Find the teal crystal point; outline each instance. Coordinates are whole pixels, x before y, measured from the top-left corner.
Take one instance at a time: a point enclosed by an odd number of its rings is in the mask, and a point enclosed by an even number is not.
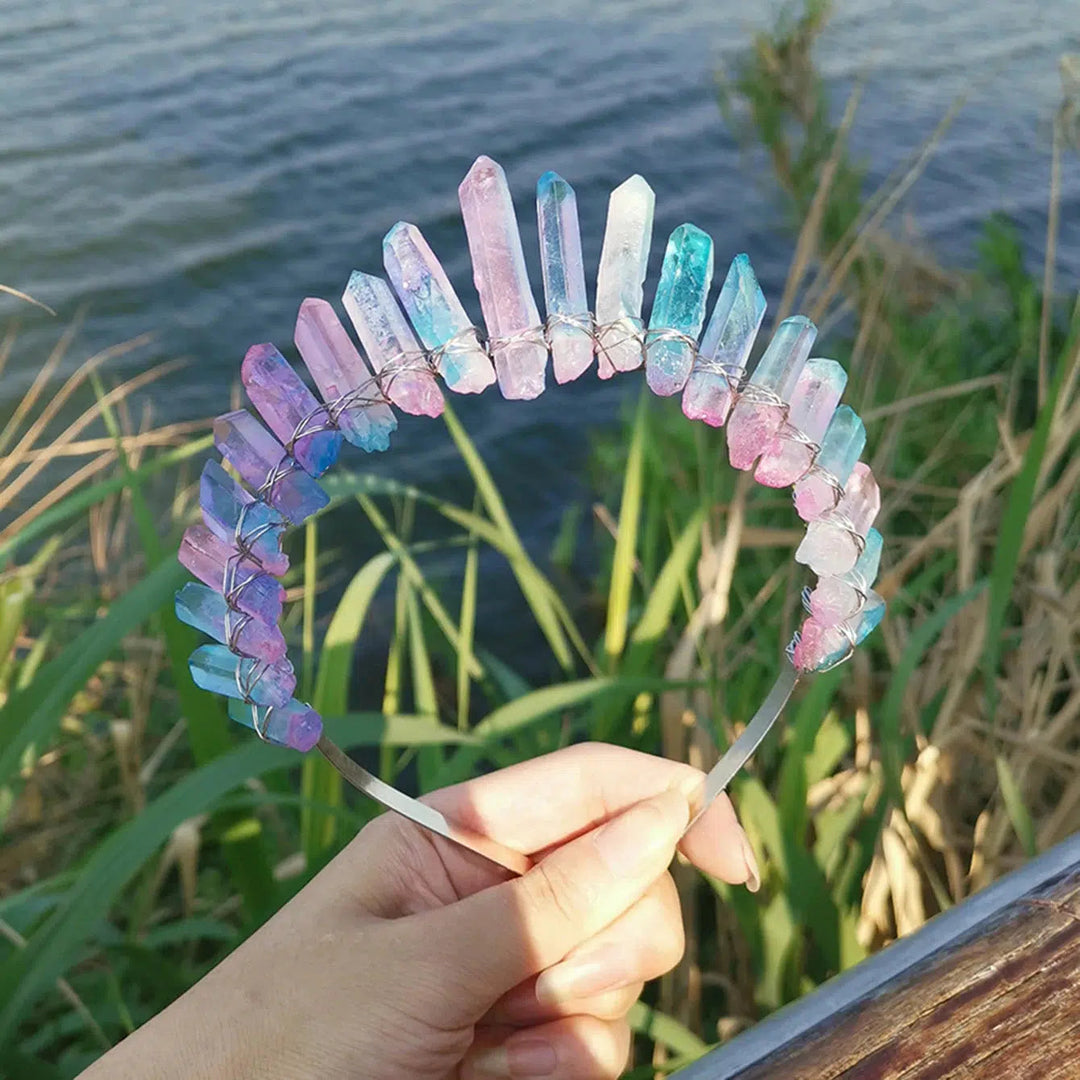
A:
[[[576,198],[573,188],[560,175],[549,171],[542,175],[537,184],[537,209],[545,299],[554,375],[559,384],[577,379],[591,365],[594,353],[593,341],[589,327],[590,319]]]
[[[704,322],[707,299],[713,272],[713,243],[710,235],[688,222],[675,229],[668,242],[652,310],[646,342],[646,378],[651,391],[662,396],[671,396],[684,388],[693,365],[697,340]],[[665,330],[692,340],[665,335]]]
[[[215,644],[200,646],[189,658],[189,667],[194,681],[201,688],[220,695],[235,698],[247,698],[261,705],[283,706],[289,701],[295,688],[296,680],[292,666],[286,659],[269,664],[263,661],[237,655],[224,646]]]
[[[322,734],[322,722],[318,714],[309,706],[292,699],[282,705],[270,709],[231,698],[228,708],[230,718],[253,730],[258,729],[266,741],[275,745],[306,752],[314,747]]]
[[[732,261],[699,347],[698,355],[685,389],[682,401],[683,412],[689,419],[701,419],[711,426],[722,426],[728,415],[766,309],[766,301],[747,255],[741,253]]]
[[[272,663],[284,659],[286,655],[286,642],[278,626],[238,611],[230,610],[223,596],[208,586],[189,581],[175,596],[175,613],[180,620],[206,634],[223,645],[231,644],[236,653]]]
[[[423,346],[430,351],[442,350],[438,365],[439,371],[450,390],[459,393],[480,393],[497,379],[491,362],[481,345],[475,329],[441,265],[418,227],[405,222],[397,222],[383,239],[384,265],[389,279]]]

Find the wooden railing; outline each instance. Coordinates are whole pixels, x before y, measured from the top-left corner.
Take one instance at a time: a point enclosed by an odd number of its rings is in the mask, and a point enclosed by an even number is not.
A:
[[[1080,1080],[1080,833],[933,920],[912,935],[892,945],[726,1043],[679,1073],[679,1080],[938,1080],[942,1078],[1002,1080]]]

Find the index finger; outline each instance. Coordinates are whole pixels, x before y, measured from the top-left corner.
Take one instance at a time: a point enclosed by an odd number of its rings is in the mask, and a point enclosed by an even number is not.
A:
[[[455,822],[522,853],[534,855],[583,834],[632,805],[675,786],[690,798],[700,789],[704,773],[687,764],[609,744],[586,742],[428,794],[423,799]],[[746,873],[738,823],[729,799],[721,795],[681,841],[680,851],[703,871],[729,881],[744,881]]]

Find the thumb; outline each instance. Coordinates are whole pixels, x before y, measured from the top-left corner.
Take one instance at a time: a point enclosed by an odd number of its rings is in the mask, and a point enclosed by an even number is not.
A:
[[[636,804],[595,829],[555,849],[522,877],[495,886],[431,913],[430,941],[440,942],[440,954],[464,992],[459,1002],[464,1011],[475,1013],[466,1022],[476,1020],[506,991],[564,958],[574,948],[617,919],[641,897],[668,866],[691,815],[686,795],[672,788]]]

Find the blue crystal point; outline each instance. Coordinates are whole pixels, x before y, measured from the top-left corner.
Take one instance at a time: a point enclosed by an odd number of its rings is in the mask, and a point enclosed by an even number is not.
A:
[[[295,674],[290,663],[284,660],[271,664],[251,658],[238,656],[222,645],[203,645],[190,655],[189,666],[193,680],[201,688],[223,696],[243,699],[246,695],[257,704],[264,705],[283,706],[289,701],[295,688]]]

